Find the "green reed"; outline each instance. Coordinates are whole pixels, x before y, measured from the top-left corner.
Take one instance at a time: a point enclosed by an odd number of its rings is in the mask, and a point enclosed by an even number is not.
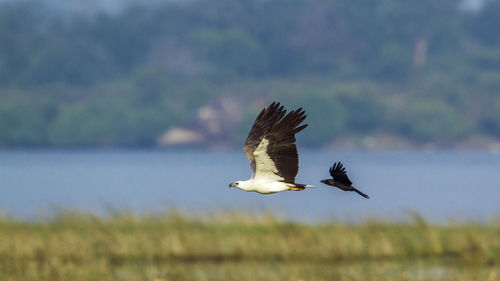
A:
[[[0,219],[0,280],[251,280],[474,280],[497,280],[500,276],[500,222],[431,224],[416,216],[403,222],[380,221],[372,220],[353,224],[337,222],[314,224],[305,224],[278,219],[270,214],[251,216],[229,213],[194,218],[173,212],[160,215],[134,215],[126,213],[117,213],[102,217],[88,214],[60,213],[51,218],[29,221],[7,218]]]

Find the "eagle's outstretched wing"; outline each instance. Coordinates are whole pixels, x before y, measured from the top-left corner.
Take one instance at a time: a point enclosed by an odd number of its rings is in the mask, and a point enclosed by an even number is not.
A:
[[[256,119],[249,133],[244,147],[244,151],[250,162],[253,173],[253,178],[265,177],[276,180],[284,181],[288,183],[293,183],[298,172],[298,155],[295,140],[295,134],[304,129],[307,125],[298,126],[306,117],[305,112],[300,108],[287,114],[283,107],[279,103],[273,102],[270,106],[262,110]]]

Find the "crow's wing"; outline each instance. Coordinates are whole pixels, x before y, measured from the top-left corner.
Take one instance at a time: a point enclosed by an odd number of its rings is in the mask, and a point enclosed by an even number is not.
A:
[[[333,166],[331,167],[329,171],[334,180],[339,182],[343,184],[348,186],[352,185],[352,183],[348,177],[346,173],[346,171],[341,162],[335,162]]]

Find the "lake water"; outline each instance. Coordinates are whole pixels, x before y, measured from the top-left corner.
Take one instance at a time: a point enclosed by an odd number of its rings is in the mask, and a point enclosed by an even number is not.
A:
[[[297,192],[290,191],[269,195],[265,195],[228,188],[228,184],[236,180],[247,179],[250,175],[250,167],[242,151],[121,151],[0,151],[0,209],[9,214],[31,218],[46,214],[60,208],[101,213],[111,210],[128,210],[133,212],[158,211],[172,208],[194,214],[232,210],[253,213],[269,210],[280,216],[296,220],[311,222],[335,220],[355,221],[367,218],[407,218],[409,213],[413,211],[434,222],[445,222],[450,219],[457,221],[469,220],[482,221],[498,218],[500,214],[500,155],[486,152],[352,152],[301,150],[300,169],[297,182],[317,185],[318,188]],[[328,169],[333,161],[343,160],[353,184],[372,198],[367,200],[354,193],[341,191],[321,184],[320,180],[328,177]]]

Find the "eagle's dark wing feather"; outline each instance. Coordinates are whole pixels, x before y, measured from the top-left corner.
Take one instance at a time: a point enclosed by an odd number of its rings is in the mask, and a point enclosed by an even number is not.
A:
[[[295,134],[307,127],[307,124],[299,126],[306,118],[305,111],[300,108],[299,109],[292,111],[282,118],[268,133],[265,137],[269,142],[267,149],[267,153],[271,158],[275,164],[279,175],[288,183],[294,183],[299,167],[298,168],[299,160],[297,150]]]
[[[250,162],[254,176],[257,170],[255,158],[255,151],[264,138],[268,141],[266,153],[271,159],[275,166],[279,176],[283,178],[286,183],[293,183],[298,172],[298,156],[296,144],[295,134],[304,129],[307,125],[298,126],[306,119],[305,111],[300,108],[286,114],[286,110],[278,103],[274,102],[269,106],[262,110],[256,119],[249,133],[244,147],[244,151]],[[261,167],[266,169],[270,167]],[[264,162],[266,160],[261,158]]]
[[[346,173],[346,171],[341,162],[335,162],[333,166],[331,167],[329,171],[334,180],[339,182],[343,184],[348,186],[352,185],[352,183],[348,177]]]
[[[243,149],[246,155],[249,160],[252,170],[253,174],[255,174],[256,167],[254,155],[253,153],[264,137],[285,114],[286,110],[278,103],[274,102],[269,106],[262,110],[256,119],[249,133]]]

